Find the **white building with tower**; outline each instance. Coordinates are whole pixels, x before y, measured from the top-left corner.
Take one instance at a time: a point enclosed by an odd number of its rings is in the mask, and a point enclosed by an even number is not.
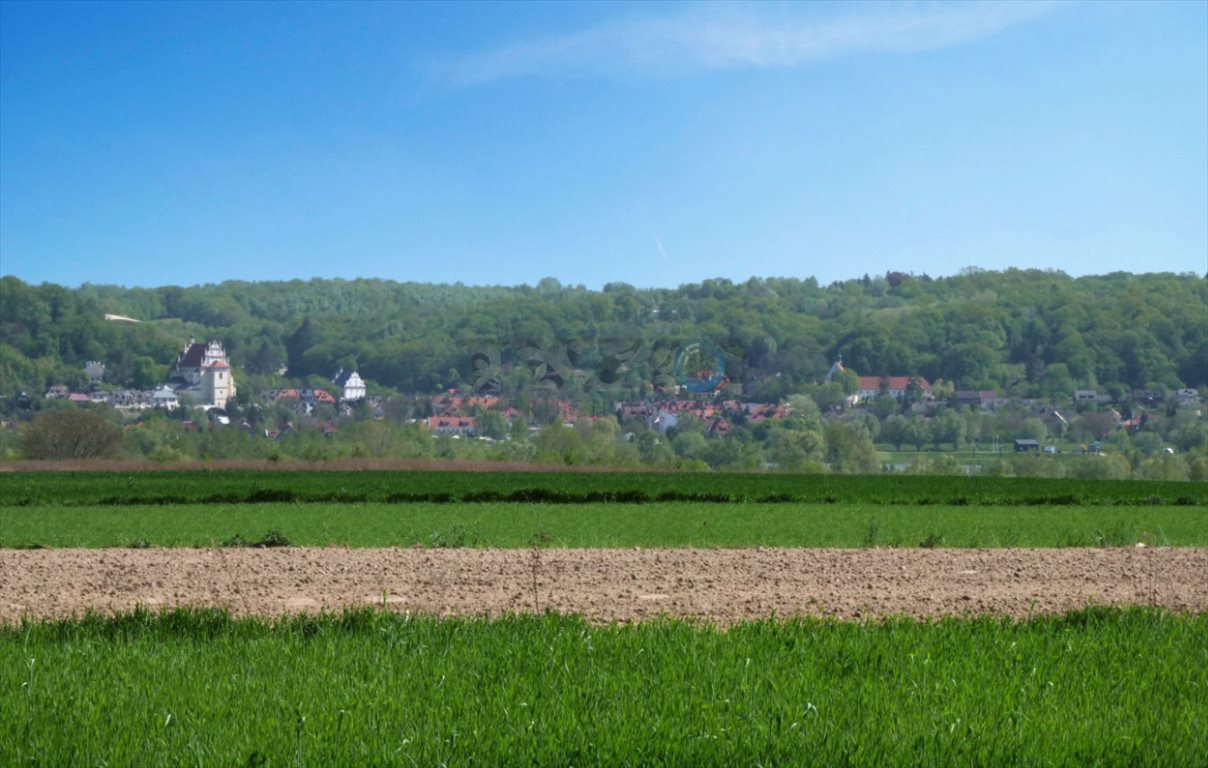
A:
[[[228,357],[220,342],[213,340],[206,344],[199,343],[192,339],[179,356],[169,375],[168,384],[181,399],[190,398],[198,406],[223,408],[236,396],[236,386]]]

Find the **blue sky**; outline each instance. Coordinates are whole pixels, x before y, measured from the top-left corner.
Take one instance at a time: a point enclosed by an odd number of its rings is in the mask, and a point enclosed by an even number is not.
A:
[[[794,276],[827,282],[895,270],[948,276],[967,266],[1052,268],[1075,274],[1208,270],[1208,3],[435,4],[7,3],[0,3],[0,271],[33,282],[184,285],[234,279],[357,277],[477,284],[534,283],[545,275],[596,289],[611,280],[664,288],[712,277]]]

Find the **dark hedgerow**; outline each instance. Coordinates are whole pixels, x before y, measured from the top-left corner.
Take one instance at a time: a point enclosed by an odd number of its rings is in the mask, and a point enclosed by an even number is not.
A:
[[[637,504],[655,501],[678,501],[725,504],[746,502],[905,505],[942,504],[1013,506],[1208,506],[1208,483],[1027,478],[807,475],[769,473],[542,472],[361,471],[195,470],[137,472],[10,472],[0,481],[0,508],[49,504],[61,506],[138,506],[195,504],[500,502],[566,504],[601,502]]]

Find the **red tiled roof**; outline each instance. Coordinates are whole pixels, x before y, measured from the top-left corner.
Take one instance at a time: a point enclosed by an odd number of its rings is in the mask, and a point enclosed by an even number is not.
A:
[[[324,389],[314,389],[314,398],[317,402],[330,403],[336,403],[336,398]]]
[[[455,415],[466,409],[478,407],[484,410],[489,410],[499,405],[499,398],[493,395],[475,396],[447,395],[437,395],[431,399],[432,407],[444,413]]]
[[[905,391],[914,377],[904,376],[891,376],[887,377],[869,376],[859,376],[858,381],[858,390],[880,390],[884,381],[887,391]],[[917,381],[924,391],[931,391],[931,386],[925,378],[918,377]]]

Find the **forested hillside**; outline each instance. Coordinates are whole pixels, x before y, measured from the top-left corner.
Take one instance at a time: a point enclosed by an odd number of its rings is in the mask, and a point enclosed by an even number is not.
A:
[[[868,277],[822,286],[812,279],[709,280],[672,289],[639,289],[616,282],[597,292],[545,279],[538,286],[482,287],[404,283],[381,280],[318,280],[265,283],[228,282],[194,287],[33,286],[11,276],[0,279],[0,394],[39,393],[54,383],[81,386],[87,360],[104,361],[107,384],[139,388],[155,386],[190,337],[221,339],[239,376],[273,378],[284,367],[289,378],[330,377],[340,368],[356,368],[375,388],[420,393],[473,383],[475,349],[496,348],[504,357],[488,365],[522,360],[525,349],[557,350],[571,366],[610,381],[599,369],[627,360],[610,378],[620,392],[641,393],[657,365],[632,351],[657,347],[661,339],[710,341],[724,356],[727,376],[745,396],[777,400],[820,380],[836,358],[861,375],[921,376],[963,389],[995,389],[1015,396],[1058,397],[1080,387],[1121,393],[1135,389],[1197,387],[1208,385],[1208,278],[1192,275],[1118,273],[1074,279],[1060,272],[967,270],[959,276],[940,279],[899,275]],[[105,321],[106,312],[143,322]]]

